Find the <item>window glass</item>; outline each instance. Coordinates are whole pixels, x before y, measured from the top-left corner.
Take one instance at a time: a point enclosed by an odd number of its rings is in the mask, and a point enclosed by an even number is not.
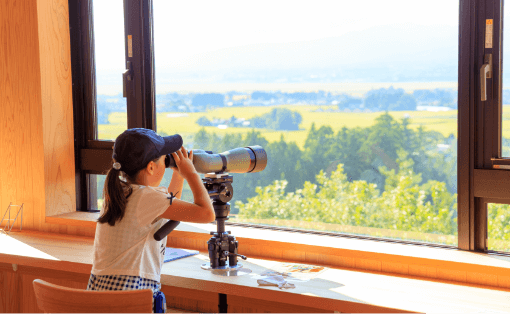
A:
[[[101,210],[104,202],[104,196],[103,192],[104,184],[106,179],[106,175],[90,175],[92,176],[91,178],[96,180],[97,184],[97,208],[94,208],[100,210]]]
[[[502,122],[502,156],[510,157],[510,122],[509,124],[510,116],[510,74],[506,72],[508,72],[505,60],[510,60],[510,43],[508,39],[503,36],[503,55],[502,70],[503,76],[502,80],[503,84],[502,97],[502,104],[503,106],[502,111],[503,115]],[[504,21],[510,21],[510,14],[509,9],[505,9],[503,15]],[[509,27],[503,22],[503,34],[506,34],[504,30]]]
[[[506,204],[500,204],[488,203],[488,241],[487,246],[488,250],[507,252],[510,252],[510,206]]]
[[[162,135],[180,133],[187,147],[219,152],[250,145],[261,145],[268,154],[268,164],[264,172],[234,175],[231,221],[457,245],[457,97],[459,1],[320,1],[298,2],[290,1],[222,2],[153,0],[154,24],[156,88],[157,132]]]
[[[124,17],[123,4],[123,0],[109,0],[107,1],[93,1],[93,12],[96,76],[97,100],[97,124],[98,139],[105,140],[114,140],[121,133],[127,129],[127,111],[126,100],[123,96],[122,74],[125,69]]]
[[[487,208],[488,210],[488,241],[487,245],[488,250],[500,251],[505,252],[510,252],[510,214],[509,205],[503,204],[498,204],[490,203]],[[503,56],[502,71],[503,75],[502,82],[503,82],[502,101],[503,106],[502,111],[503,115],[502,120],[502,156],[510,156],[510,76],[505,70],[506,66],[504,60],[510,60],[510,42],[503,36]],[[504,21],[508,21],[510,18],[510,13],[508,9],[504,10]],[[509,27],[503,22],[503,32],[505,35],[505,29]]]

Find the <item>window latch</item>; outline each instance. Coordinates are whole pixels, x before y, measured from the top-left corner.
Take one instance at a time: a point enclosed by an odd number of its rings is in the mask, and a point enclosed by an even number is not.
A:
[[[128,81],[132,81],[133,79],[133,74],[131,61],[127,61],[127,68],[123,74],[123,96],[124,98],[127,97],[127,89]]]
[[[485,54],[484,57],[484,63],[481,68],[480,73],[481,95],[481,101],[486,101],[487,99],[487,80],[488,78],[492,78],[492,54]]]

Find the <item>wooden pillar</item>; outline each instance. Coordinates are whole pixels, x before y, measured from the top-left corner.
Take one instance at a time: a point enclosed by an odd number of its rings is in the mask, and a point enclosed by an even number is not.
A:
[[[76,231],[67,229],[72,227],[45,224],[45,217],[75,211],[74,158],[74,147],[71,74],[68,5],[66,0],[20,0],[18,1],[0,1],[0,208],[1,219],[10,202],[17,204],[24,203],[23,216],[23,229],[65,233]],[[13,230],[19,230],[19,217]]]
[[[42,128],[43,132],[45,199],[45,210],[37,211],[37,216],[43,231],[67,233],[67,228],[75,228],[77,227],[49,225],[49,227],[43,224],[45,216],[51,216],[76,211],[74,142],[71,63],[69,25],[68,0],[37,0],[38,25],[41,84]]]

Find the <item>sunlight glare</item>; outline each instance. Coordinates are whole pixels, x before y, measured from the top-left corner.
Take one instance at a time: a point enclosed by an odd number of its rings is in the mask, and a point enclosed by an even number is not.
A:
[[[3,254],[21,256],[53,260],[59,261],[59,259],[55,257],[37,249],[21,241],[15,239],[5,234],[0,234],[0,254]]]

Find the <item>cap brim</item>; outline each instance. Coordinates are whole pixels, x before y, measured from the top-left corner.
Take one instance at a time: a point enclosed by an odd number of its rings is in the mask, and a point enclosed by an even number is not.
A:
[[[182,137],[178,134],[177,134],[169,136],[163,137],[165,144],[163,149],[161,152],[162,155],[165,155],[173,153],[180,149],[182,147],[183,143]]]

